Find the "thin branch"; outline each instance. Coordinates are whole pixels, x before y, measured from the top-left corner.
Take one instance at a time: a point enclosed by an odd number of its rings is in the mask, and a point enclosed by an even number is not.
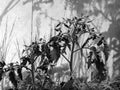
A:
[[[67,58],[66,57],[66,56],[61,53],[61,54],[65,59],[66,60],[70,63],[69,59]]]
[[[28,70],[33,71],[31,69],[26,66],[23,67],[26,68]]]
[[[18,4],[20,0],[18,0],[15,4],[8,9],[9,12],[12,8],[13,8]],[[13,0],[13,1],[14,1],[15,0]]]
[[[78,48],[80,49],[77,49],[73,51],[74,53],[80,50],[83,50],[81,49],[83,48]],[[83,49],[91,49],[88,47],[84,47]]]
[[[78,49],[72,52],[74,52],[74,53],[78,51],[82,50],[82,48],[80,48]]]

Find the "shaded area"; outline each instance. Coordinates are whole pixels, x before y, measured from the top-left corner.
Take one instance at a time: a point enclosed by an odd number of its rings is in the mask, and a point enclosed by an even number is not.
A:
[[[77,12],[77,14],[78,16],[82,14],[80,13],[84,13],[84,8],[85,4],[89,4],[93,1],[91,0],[67,0],[66,4],[67,3],[69,6],[70,4],[71,11],[76,10]]]
[[[115,59],[113,69],[114,67],[115,72],[117,70],[119,70],[120,73],[120,64],[119,66],[120,60],[120,34],[119,36],[120,32],[120,4],[119,0],[66,0],[69,2],[67,2],[70,6],[71,4],[71,9],[74,10],[76,10],[79,17],[80,14],[85,12],[85,6],[88,6],[92,8],[93,9],[90,9],[86,12],[89,13],[91,15],[98,17],[96,16],[101,15],[102,15],[102,18],[101,19],[107,22],[108,22],[112,23],[109,26],[108,31],[104,32],[103,33],[103,34],[107,40],[108,38],[110,42],[109,44],[110,50],[114,50],[115,54],[113,52],[113,59]],[[103,24],[102,21],[100,27]]]
[[[119,70],[120,73],[120,64],[119,66],[120,60],[120,34],[119,36],[120,32],[120,5],[119,0],[112,1],[110,2],[106,0],[105,3],[105,9],[104,13],[102,10],[97,10],[96,8],[96,12],[102,14],[104,18],[110,22],[111,22],[111,23],[107,32],[104,32],[103,35],[107,38],[105,39],[109,39],[110,43],[109,44],[110,50],[114,50],[115,54],[113,55],[113,59],[118,59],[112,62],[114,62],[114,63],[113,67],[114,71]],[[115,72],[113,72],[113,77],[115,74]],[[101,0],[97,0],[99,1],[99,5]]]

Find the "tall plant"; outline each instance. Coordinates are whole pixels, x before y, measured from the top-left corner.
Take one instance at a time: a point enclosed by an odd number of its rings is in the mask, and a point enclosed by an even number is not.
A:
[[[84,16],[79,18],[75,17],[72,19],[64,19],[61,23],[61,21],[56,25],[55,30],[57,34],[55,36],[51,37],[49,41],[46,41],[43,39],[42,38],[38,41],[33,42],[29,45],[25,45],[25,48],[22,53],[24,55],[20,58],[21,62],[20,65],[10,65],[10,67],[15,67],[16,69],[9,69],[10,73],[12,73],[16,70],[17,70],[19,76],[22,80],[22,68],[25,68],[30,71],[32,78],[32,85],[29,86],[29,89],[36,90],[38,83],[36,81],[37,75],[40,76],[40,83],[41,89],[42,89],[46,88],[46,84],[51,82],[52,84],[52,80],[50,79],[49,70],[56,65],[56,64],[62,55],[67,61],[68,61],[70,70],[70,76],[73,77],[74,72],[73,68],[74,58],[75,52],[76,54],[78,50],[79,51],[82,58],[83,56],[86,60],[87,69],[94,65],[96,68],[98,73],[96,75],[96,80],[100,82],[106,78],[107,71],[105,67],[106,62],[108,58],[109,52],[109,50],[106,42],[104,37],[93,28],[90,27],[90,25],[91,21],[89,20],[87,16]],[[87,35],[87,36],[84,42],[80,45],[81,42],[80,39],[83,35]],[[70,59],[67,58],[65,54],[69,55],[68,54],[69,51],[70,53]],[[37,60],[38,61],[40,62],[38,66],[34,64]],[[84,54],[84,50],[88,51],[87,52],[87,54]],[[101,54],[102,52],[105,58],[104,57],[103,59]],[[41,78],[43,75],[44,77],[44,79]],[[15,81],[16,81],[14,77],[14,80],[13,85]],[[10,77],[14,75],[9,75]],[[15,84],[14,86],[17,88],[17,87]],[[78,49],[75,48],[78,47]]]
[[[88,16],[84,17],[84,16],[79,18],[75,17],[72,19],[65,19],[56,26],[55,29],[58,33],[56,36],[52,37],[48,43],[49,45],[53,47],[53,50],[57,51],[57,59],[54,60],[57,61],[61,54],[68,62],[70,67],[71,74],[72,76],[73,70],[73,66],[74,58],[73,58],[76,52],[77,53],[79,51],[82,58],[83,56],[86,60],[86,63],[89,70],[89,67],[93,64],[95,65],[98,72],[98,74],[97,74],[100,81],[104,78],[101,78],[107,73],[106,70],[105,65],[106,67],[106,62],[108,58],[109,54],[109,49],[104,37],[101,33],[98,33],[96,29],[93,26],[91,29],[90,23],[93,21],[89,20]],[[70,59],[66,58],[64,54],[66,54],[66,48],[70,48],[69,49],[71,53],[70,55]],[[83,41],[84,40],[80,41],[80,38],[84,35],[86,35],[87,38]],[[84,50],[87,50],[87,54],[84,54]],[[101,53],[103,53],[103,56],[102,55]],[[66,32],[63,31],[66,30]],[[78,47],[78,49],[75,48]],[[82,45],[80,44],[83,43]],[[103,58],[101,57],[105,57]]]
[[[52,37],[51,37],[49,41],[45,41],[44,39],[40,39],[37,43],[37,41],[31,43],[29,46],[25,45],[25,50],[23,50],[24,55],[25,54],[21,59],[22,61],[21,65],[28,68],[26,65],[27,65],[27,61],[31,67],[29,70],[31,71],[33,86],[35,90],[35,79],[34,75],[36,71],[36,70],[40,70],[46,74],[47,75],[49,71],[49,66],[50,68],[55,66],[57,62],[60,58],[62,56],[68,61],[70,69],[70,76],[72,76],[74,74],[73,69],[74,56],[77,51],[80,51],[80,56],[86,58],[86,65],[88,66],[87,69],[94,65],[96,68],[98,72],[96,78],[99,81],[105,80],[107,72],[106,67],[105,69],[107,58],[108,60],[109,50],[107,44],[104,37],[99,33],[94,29],[96,28],[91,28],[90,25],[91,21],[89,20],[87,16],[85,18],[84,16],[79,18],[75,17],[72,19],[65,19],[61,22],[60,22],[56,25],[55,30],[57,33],[58,34]],[[82,37],[81,36],[85,34],[87,35],[87,39],[86,39],[81,46],[80,43],[82,43],[78,40]],[[34,64],[37,59],[39,59],[40,63],[38,64],[40,65],[35,68],[35,64]],[[69,50],[70,54],[70,59],[68,59],[65,55],[66,53],[67,55]],[[86,56],[84,56],[84,50],[86,50],[88,51]],[[104,57],[103,59],[101,54],[102,52],[105,58]],[[78,49],[75,48],[78,47]],[[65,30],[67,31],[64,31]],[[68,50],[67,49],[68,47]]]

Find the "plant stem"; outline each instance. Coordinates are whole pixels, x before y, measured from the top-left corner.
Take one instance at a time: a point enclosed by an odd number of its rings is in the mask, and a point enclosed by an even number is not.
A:
[[[68,63],[70,63],[69,59],[63,54],[61,52],[61,54],[65,59]]]
[[[73,40],[72,45],[72,47],[70,60],[70,75],[72,75],[73,70],[72,69],[73,57],[74,52],[74,48],[75,44]]]
[[[34,72],[35,70],[34,63],[32,63],[32,71],[31,69],[32,76],[32,80],[33,86],[33,90],[35,90],[35,85]]]
[[[4,84],[4,76],[3,79],[1,81],[1,89],[4,90],[4,86],[3,88]]]

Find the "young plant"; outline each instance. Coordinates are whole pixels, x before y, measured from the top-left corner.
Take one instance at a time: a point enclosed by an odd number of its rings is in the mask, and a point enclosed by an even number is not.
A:
[[[106,62],[108,58],[109,54],[109,49],[104,37],[101,33],[98,33],[96,29],[91,27],[90,25],[92,21],[90,21],[88,16],[84,16],[86,17],[81,17],[79,18],[75,17],[72,19],[64,19],[64,21],[59,23],[55,28],[55,29],[58,33],[59,34],[51,38],[49,42],[51,43],[52,41],[52,44],[55,48],[55,46],[59,46],[60,49],[56,49],[58,52],[58,58],[61,54],[69,63],[71,74],[72,76],[73,70],[74,56],[79,50],[81,57],[83,57],[87,60],[86,65],[87,63],[88,69],[93,64],[95,65],[98,72],[97,76],[97,80],[98,78],[100,82],[101,81],[105,79],[107,71],[105,67],[106,66]],[[63,55],[66,54],[66,47],[68,47],[71,53],[70,56],[70,60],[69,60]],[[84,35],[88,35],[86,36],[87,38],[84,42],[79,40]],[[84,50],[87,50],[88,57],[85,53],[84,55]],[[103,59],[101,53],[103,53],[104,57]],[[62,45],[59,43],[64,42],[64,44]],[[63,31],[66,30],[66,32]],[[78,49],[75,48],[78,47]],[[80,44],[83,43],[82,45]],[[87,56],[84,56],[85,55]]]
[[[106,79],[107,69],[106,71],[105,65],[108,58],[109,52],[109,50],[106,42],[104,37],[103,37],[101,33],[98,33],[95,29],[90,27],[90,23],[93,22],[89,20],[87,16],[85,17],[81,17],[79,18],[75,17],[72,19],[65,19],[61,22],[58,23],[55,28],[57,35],[51,37],[49,41],[45,41],[44,39],[40,39],[37,43],[37,41],[31,43],[29,46],[25,45],[25,49],[23,51],[24,56],[21,57],[22,63],[21,61],[21,66],[25,68],[31,72],[32,78],[32,82],[33,86],[32,89],[35,90],[35,73],[37,72],[40,76],[42,75],[46,76],[45,77],[44,81],[50,81],[49,69],[55,66],[57,62],[60,58],[62,56],[68,61],[70,69],[70,76],[72,77],[73,73],[74,75],[73,69],[74,57],[75,53],[80,52],[81,57],[84,57],[87,61],[86,63],[88,67],[86,68],[88,69],[93,65],[95,66],[98,72],[96,77],[97,81],[101,82],[101,81]],[[87,37],[84,42],[79,39],[84,35],[87,35]],[[67,54],[68,56],[68,52],[69,50],[70,54],[70,59],[69,59],[64,55]],[[36,65],[35,64],[36,60],[37,60],[40,62],[38,66]],[[103,53],[105,58],[103,60],[101,53]],[[88,51],[87,52],[87,54],[84,54],[84,50]],[[44,83],[43,85],[42,83],[43,89],[46,82],[42,82]],[[29,68],[27,64],[27,63],[32,67]],[[39,73],[36,71],[40,71]],[[83,42],[82,46],[81,44]],[[75,48],[78,47],[78,49]],[[67,48],[68,50],[67,52]],[[85,55],[87,56],[84,56]]]

